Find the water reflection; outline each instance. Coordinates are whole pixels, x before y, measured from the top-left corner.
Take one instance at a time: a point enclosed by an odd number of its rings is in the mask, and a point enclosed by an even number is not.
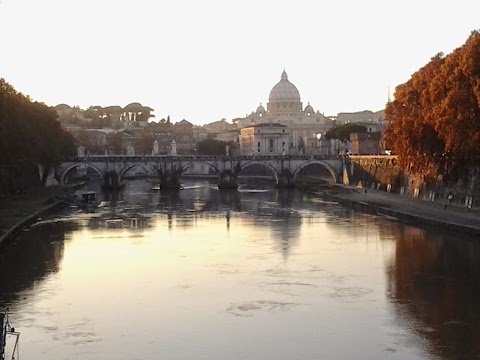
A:
[[[292,359],[354,358],[383,359],[472,358],[479,355],[480,244],[469,238],[423,230],[378,216],[359,213],[296,191],[280,191],[270,188],[244,186],[237,191],[221,192],[208,182],[192,182],[176,193],[153,190],[148,182],[131,181],[124,192],[101,194],[107,205],[91,215],[73,207],[23,234],[22,239],[6,249],[0,259],[0,307],[10,306],[25,334],[27,359],[41,356],[55,358],[178,359],[207,358]],[[140,346],[139,353],[124,348],[125,339]],[[125,308],[135,314],[125,322]],[[276,346],[265,345],[266,337]]]
[[[387,268],[389,295],[392,299],[398,318],[408,317],[417,332],[431,342],[432,353],[446,359],[475,358],[480,356],[480,242],[462,236],[440,233],[433,234],[417,228],[405,227],[397,233],[395,256]]]
[[[65,233],[79,228],[74,224],[69,222],[42,222],[42,223],[23,233],[21,237],[21,241],[18,239],[3,249],[0,258],[0,309],[14,305],[20,293],[31,295],[28,290],[32,290],[36,284],[47,278],[50,274],[58,272],[64,255],[64,247]]]

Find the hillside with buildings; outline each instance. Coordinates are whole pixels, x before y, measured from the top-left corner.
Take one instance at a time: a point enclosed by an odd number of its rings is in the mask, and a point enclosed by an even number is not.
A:
[[[177,154],[197,154],[198,143],[209,139],[223,142],[229,145],[229,153],[241,155],[266,154],[274,155],[303,154],[332,155],[347,151],[375,153],[381,152],[381,140],[383,131],[386,125],[385,114],[383,110],[375,112],[368,110],[350,113],[342,113],[328,117],[309,103],[304,107],[298,90],[294,84],[289,81],[286,71],[281,74],[280,80],[270,91],[266,108],[261,104],[247,116],[233,119],[230,123],[225,118],[199,127],[184,119],[173,123],[169,116],[158,121],[153,114],[154,109],[139,103],[132,103],[122,107],[117,105],[105,107],[93,106],[84,110],[78,107],[61,104],[54,107],[62,126],[73,134],[79,146],[83,147],[88,154],[170,154],[174,147]],[[347,123],[357,123],[365,126],[369,135],[352,135],[351,140],[326,139],[325,135],[328,130]]]

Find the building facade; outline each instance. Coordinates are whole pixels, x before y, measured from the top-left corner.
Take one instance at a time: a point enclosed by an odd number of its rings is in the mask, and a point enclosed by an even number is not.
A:
[[[285,140],[285,149],[281,148],[280,153],[284,150],[289,154],[304,152],[309,146],[317,147],[317,141],[311,141],[318,138],[318,134],[323,134],[332,127],[332,121],[319,112],[314,110],[310,103],[304,108],[300,98],[300,94],[296,86],[289,81],[287,73],[283,71],[280,81],[274,86],[270,92],[269,99],[266,110],[261,104],[255,111],[243,118],[235,119],[238,128],[243,129],[265,124],[271,124],[275,128],[273,125],[278,124],[288,129],[288,139]],[[265,149],[268,154],[270,146],[262,147],[261,145],[261,149]],[[252,153],[253,149],[258,150],[256,144],[248,152]],[[245,149],[241,151],[247,151],[247,143],[244,139]],[[275,151],[279,149],[274,145]]]
[[[276,155],[287,154],[288,145],[290,140],[290,135],[289,130],[285,125],[268,123],[261,124],[243,128],[240,131],[240,151],[241,155]]]
[[[351,154],[356,155],[375,155],[380,153],[380,148],[381,132],[367,132],[365,133],[353,133],[350,135],[351,149]]]

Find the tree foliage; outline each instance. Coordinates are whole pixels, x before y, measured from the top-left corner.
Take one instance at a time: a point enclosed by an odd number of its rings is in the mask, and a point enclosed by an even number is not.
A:
[[[200,141],[198,144],[198,154],[205,155],[225,155],[226,153],[226,145],[230,145],[232,149],[232,145],[233,144],[222,141],[213,139],[205,139],[207,140]]]
[[[326,132],[325,136],[327,140],[337,139],[344,142],[350,139],[350,134],[355,133],[362,133],[367,132],[367,128],[363,125],[352,123],[348,123],[343,125],[333,128]]]
[[[62,128],[59,122],[55,111],[42,103],[32,101],[29,97],[19,93],[9,84],[5,80],[0,78],[0,155],[0,193],[14,192],[33,186],[45,184],[46,173],[54,167],[65,157],[75,153],[75,145],[73,137]],[[38,165],[42,165],[44,173],[39,175]]]
[[[107,148],[114,154],[121,154],[123,150],[124,137],[125,137],[123,133],[119,131],[118,132],[114,132],[110,134],[108,134],[106,139],[107,141]]]
[[[386,116],[389,121],[385,134],[385,141],[398,156],[400,164],[411,171],[434,177],[440,174],[444,174],[456,180],[469,167],[478,162],[480,154],[480,33],[474,30],[464,45],[445,57],[442,53],[437,54],[430,62],[420,69],[405,83],[398,86],[395,91],[395,100],[386,105]]]

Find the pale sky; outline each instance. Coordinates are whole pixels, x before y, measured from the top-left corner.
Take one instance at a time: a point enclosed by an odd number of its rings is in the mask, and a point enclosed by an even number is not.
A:
[[[261,101],[265,108],[271,88],[279,81],[284,68],[290,80],[298,89],[305,107],[309,101],[313,107],[328,116],[343,112],[383,109],[387,100],[389,87],[392,95],[396,86],[407,81],[410,76],[439,52],[449,53],[464,44],[472,30],[480,29],[480,0],[406,0],[400,1],[378,0],[297,1],[159,0],[0,0],[0,75],[17,90],[51,106],[63,103],[87,108],[92,105],[125,105],[135,101],[154,108],[157,120],[170,114],[172,123],[185,119],[195,124],[205,124],[225,118],[229,120],[244,116],[257,108]]]

